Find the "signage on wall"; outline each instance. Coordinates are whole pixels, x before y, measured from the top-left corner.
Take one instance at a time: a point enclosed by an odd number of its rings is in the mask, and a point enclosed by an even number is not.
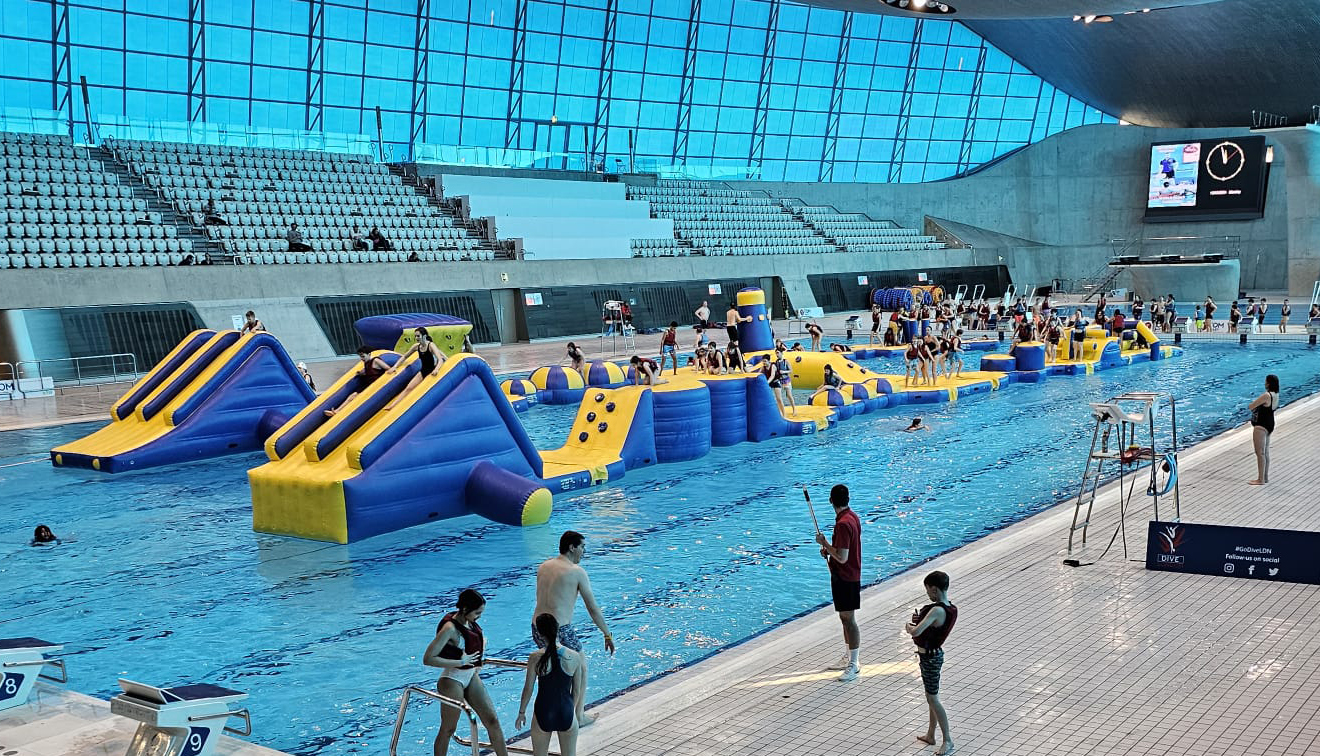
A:
[[[869,286],[869,276],[861,275],[857,277],[857,282],[859,286]]]
[[[1320,550],[1320,532],[1151,521],[1149,525],[1145,568],[1152,570],[1320,585],[1320,562],[1312,557]]]
[[[722,294],[722,284],[708,284],[708,295],[718,295]]]
[[[527,293],[525,296],[525,304],[528,306],[539,306],[543,305],[543,295],[539,291],[534,293]]]
[[[920,283],[924,283],[928,282],[928,274],[924,272],[920,272],[917,277]]]
[[[235,330],[242,330],[246,320],[245,315],[231,315],[232,328]]]

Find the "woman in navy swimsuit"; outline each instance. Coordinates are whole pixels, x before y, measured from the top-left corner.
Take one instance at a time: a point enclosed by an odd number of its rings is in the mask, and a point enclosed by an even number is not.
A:
[[[575,712],[585,689],[585,663],[580,653],[556,644],[559,626],[555,616],[545,613],[536,617],[534,625],[541,637],[547,639],[547,646],[532,653],[528,658],[527,671],[518,714],[515,726],[520,729],[527,724],[526,710],[535,687],[536,694],[531,725],[531,738],[534,756],[548,755],[551,733],[558,733],[560,752],[563,756],[575,756],[578,727]]]

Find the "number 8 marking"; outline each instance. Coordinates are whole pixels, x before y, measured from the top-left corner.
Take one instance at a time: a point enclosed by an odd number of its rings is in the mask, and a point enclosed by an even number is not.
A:
[[[18,678],[7,676],[6,677],[3,683],[3,691],[8,696],[13,696],[17,694],[18,690],[18,684],[22,677]]]

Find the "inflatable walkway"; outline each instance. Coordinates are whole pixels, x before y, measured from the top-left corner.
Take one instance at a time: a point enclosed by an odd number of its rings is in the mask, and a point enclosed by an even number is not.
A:
[[[240,335],[237,331],[197,330],[188,336],[111,407],[111,424],[87,436],[51,450],[51,460],[55,466],[88,468],[112,473],[258,450],[267,435],[315,397],[278,340],[266,333]]]
[[[510,525],[536,525],[549,520],[552,493],[578,490],[618,479],[630,470],[659,463],[697,459],[714,447],[813,432],[828,425],[832,409],[806,406],[786,418],[779,410],[766,380],[757,373],[707,377],[687,370],[662,385],[587,389],[562,448],[537,451],[488,365],[477,356],[456,355],[389,409],[417,370],[414,356],[345,403],[356,386],[355,368],[272,434],[265,445],[269,463],[250,471],[254,529],[262,532],[344,543],[440,519],[476,514]],[[325,410],[343,406],[327,420]],[[397,356],[386,352],[380,356],[392,362]]]

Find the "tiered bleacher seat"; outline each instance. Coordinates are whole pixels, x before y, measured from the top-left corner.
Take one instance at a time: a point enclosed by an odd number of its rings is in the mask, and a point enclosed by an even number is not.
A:
[[[636,239],[632,240],[632,248],[634,257],[674,256],[679,254],[679,247],[676,239],[672,238],[652,238]]]
[[[920,235],[917,230],[899,227],[890,221],[876,221],[863,214],[840,213],[833,208],[808,206],[794,206],[795,210],[814,226],[835,240],[849,251],[860,252],[881,252],[943,249],[945,244],[936,241],[934,237]]]
[[[761,191],[721,189],[695,182],[660,181],[656,186],[631,186],[629,196],[650,201],[654,215],[673,219],[677,236],[688,241],[696,254],[717,255],[811,254],[838,251],[834,244],[797,219]]]
[[[673,239],[673,225],[669,220],[652,218],[647,203],[627,200],[623,184],[609,182],[523,178],[461,174],[442,174],[440,180],[445,197],[465,196],[473,217],[494,217],[497,234],[502,238],[521,238],[524,254],[535,260],[621,258],[634,257],[633,239]]]
[[[425,261],[493,258],[493,251],[480,249],[480,241],[461,228],[381,164],[372,163],[367,156],[320,152],[135,141],[107,142],[118,159],[181,212],[242,261],[252,263],[283,263],[404,261],[412,256]],[[375,226],[390,240],[393,251],[356,251],[349,237],[355,226],[365,233]],[[312,252],[291,254],[286,237],[291,223],[297,223]],[[209,201],[228,225],[205,225],[204,212]]]
[[[159,213],[148,212],[145,201],[133,198],[131,188],[119,185],[117,176],[89,157],[66,136],[36,134],[0,133],[0,159],[3,163],[3,191],[0,195],[0,268],[136,266],[176,264],[192,251],[191,240],[178,238],[176,226],[163,224]]]

